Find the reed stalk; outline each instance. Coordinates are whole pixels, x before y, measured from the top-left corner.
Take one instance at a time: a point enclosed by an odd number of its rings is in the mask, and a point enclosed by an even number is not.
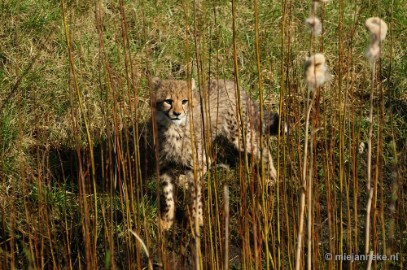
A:
[[[300,205],[299,224],[298,229],[297,242],[295,268],[297,270],[299,270],[301,266],[301,256],[302,244],[304,232],[305,205],[306,194],[307,188],[307,164],[308,156],[309,128],[311,111],[313,106],[314,100],[314,95],[311,99],[310,95],[311,89],[308,88],[307,95],[307,109],[305,127],[304,151],[303,157],[302,178],[302,184],[300,200]]]
[[[230,215],[229,196],[229,189],[227,184],[225,184],[223,188],[224,204],[225,226],[224,224],[225,231],[224,229],[224,270],[229,269],[229,225]]]

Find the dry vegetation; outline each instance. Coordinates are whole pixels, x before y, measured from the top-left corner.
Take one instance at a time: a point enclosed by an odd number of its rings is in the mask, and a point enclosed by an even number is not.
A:
[[[398,254],[398,261],[372,261],[370,267],[377,269],[405,269],[407,264],[407,185],[406,181],[407,123],[407,55],[407,1],[331,1],[312,12],[312,1],[223,1],[146,1],[5,0],[0,2],[0,269],[80,268],[145,269],[151,268],[190,269],[197,257],[201,269],[291,269],[295,267],[313,269],[357,269],[369,267],[367,261],[325,260],[325,254]],[[209,77],[235,79],[268,109],[280,112],[282,123],[288,125],[289,131],[271,139],[275,163],[279,173],[279,182],[270,189],[262,184],[243,155],[231,154],[228,148],[214,147],[220,161],[229,160],[232,170],[214,169],[208,173],[205,188],[205,224],[202,230],[197,253],[186,213],[180,212],[175,228],[166,233],[159,229],[157,220],[159,211],[153,149],[149,134],[150,98],[148,83],[151,76],[184,79],[194,77],[200,85]],[[310,93],[311,101],[307,97],[309,83],[304,80],[305,57],[316,53],[324,53],[331,76],[330,80]],[[373,65],[366,56],[370,40],[364,25],[367,17],[381,17],[389,26],[387,37],[381,44],[381,57]],[[309,14],[319,17],[321,36],[312,35],[309,29],[317,20],[306,20]],[[226,205],[223,190],[227,185],[230,194]],[[371,104],[373,121],[369,120]]]

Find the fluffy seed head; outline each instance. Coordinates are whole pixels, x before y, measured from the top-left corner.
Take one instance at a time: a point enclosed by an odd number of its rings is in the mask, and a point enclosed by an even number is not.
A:
[[[305,20],[305,24],[309,26],[311,30],[312,33],[316,36],[320,35],[322,31],[322,25],[320,21],[317,17],[313,16],[310,17],[309,17]]]
[[[321,86],[327,81],[330,79],[330,75],[328,71],[328,68],[326,64],[326,60],[324,55],[320,53],[316,54],[306,58],[305,65],[305,79],[308,84],[309,87],[313,89],[317,87]]]
[[[368,19],[367,19],[365,23],[365,27],[369,32],[372,39],[372,42],[382,41],[385,39],[387,32],[388,29],[387,25],[383,20],[378,17],[372,17]]]

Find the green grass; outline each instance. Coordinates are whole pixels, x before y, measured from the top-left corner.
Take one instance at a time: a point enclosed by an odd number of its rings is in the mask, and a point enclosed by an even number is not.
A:
[[[363,25],[368,17],[379,16],[389,24],[389,33],[383,44],[382,58],[378,65],[377,90],[374,96],[373,151],[373,179],[377,186],[372,206],[370,247],[378,254],[400,254],[397,262],[373,262],[372,269],[402,269],[406,267],[407,227],[406,174],[407,104],[406,54],[407,4],[402,1],[332,1],[318,9],[318,16],[323,19],[324,33],[311,45],[310,33],[304,23],[309,14],[312,1],[259,1],[259,71],[256,56],[256,34],[253,1],[242,0],[236,2],[236,53],[233,49],[232,6],[231,1],[197,1],[195,11],[192,1],[51,1],[7,0],[0,3],[0,269],[77,268],[147,269],[148,260],[140,244],[129,230],[133,230],[144,240],[154,263],[163,265],[164,269],[189,269],[193,261],[193,241],[182,189],[178,190],[180,197],[176,226],[168,232],[162,232],[157,221],[159,211],[154,161],[149,136],[143,137],[150,115],[149,76],[183,79],[193,76],[201,85],[204,77],[235,79],[234,55],[237,59],[240,84],[255,98],[259,97],[259,72],[261,76],[265,109],[279,110],[280,96],[282,101],[281,119],[290,126],[290,134],[271,141],[275,166],[279,160],[280,182],[270,189],[262,187],[251,172],[246,175],[244,160],[226,150],[226,159],[232,164],[230,173],[215,168],[206,176],[205,195],[205,225],[202,230],[200,259],[204,269],[223,269],[225,211],[222,187],[227,183],[230,188],[230,269],[294,269],[299,219],[305,134],[306,84],[303,79],[304,59],[311,52],[324,52],[333,78],[322,90],[319,103],[312,112],[312,129],[322,128],[312,137],[314,158],[312,260],[313,269],[366,269],[366,262],[324,261],[324,254],[362,254],[365,247],[367,154],[359,152],[360,143],[367,143],[369,124],[370,66],[365,54],[370,38]],[[118,172],[113,155],[113,142],[120,146],[121,164]],[[92,178],[90,140],[94,143],[96,178]],[[309,252],[305,241],[300,257],[305,269]],[[69,60],[68,43],[71,47],[72,64]],[[115,179],[118,187],[113,189]],[[69,28],[64,27],[64,18]]]

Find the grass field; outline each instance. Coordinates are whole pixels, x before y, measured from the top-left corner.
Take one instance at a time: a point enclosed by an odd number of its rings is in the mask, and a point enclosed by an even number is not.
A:
[[[322,34],[315,38],[304,23],[310,13],[313,1],[235,0],[182,1],[144,0],[134,1],[2,0],[0,7],[0,269],[295,269],[405,269],[407,265],[407,87],[407,1],[332,1],[320,4],[316,13],[322,24]],[[217,144],[213,150],[216,163],[228,160],[231,170],[213,169],[206,175],[204,191],[204,223],[199,240],[195,241],[185,208],[183,189],[179,191],[179,211],[175,227],[163,232],[159,226],[159,189],[152,137],[149,128],[151,93],[147,83],[154,76],[179,79],[194,78],[201,87],[208,78],[225,78],[237,81],[268,110],[279,112],[283,128],[286,124],[290,132],[269,139],[279,180],[273,187],[264,186],[243,154],[233,153]],[[304,77],[305,57],[315,53],[324,53],[331,76],[330,80],[313,91],[311,103]],[[386,39],[381,44],[381,57],[373,65],[366,56],[370,40],[364,25],[367,17],[381,17],[389,27]],[[380,255],[398,255],[390,260],[335,259],[335,255],[364,255],[370,253]]]

